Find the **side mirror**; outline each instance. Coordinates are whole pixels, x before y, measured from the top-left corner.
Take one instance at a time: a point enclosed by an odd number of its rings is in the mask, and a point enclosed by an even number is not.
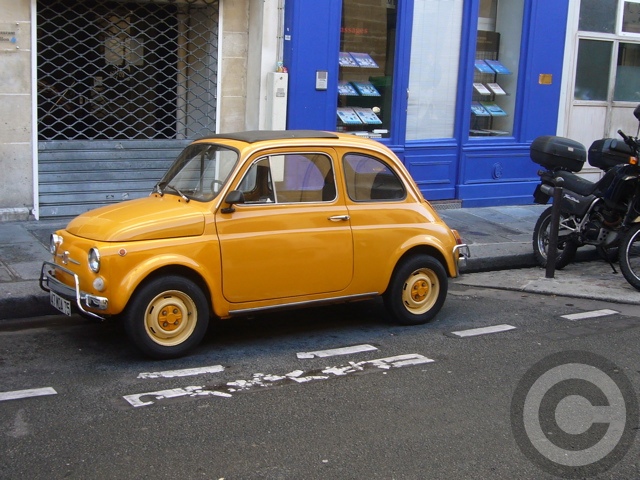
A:
[[[640,104],[635,108],[633,113],[635,118],[639,121],[640,121]]]
[[[221,209],[221,213],[232,213],[235,211],[234,204],[244,204],[245,200],[243,192],[239,190],[234,190],[229,192],[224,201],[230,206]]]

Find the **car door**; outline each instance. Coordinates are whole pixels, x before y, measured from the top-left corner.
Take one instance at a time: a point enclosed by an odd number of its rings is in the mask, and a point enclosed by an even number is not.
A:
[[[349,287],[353,271],[353,245],[350,223],[343,196],[337,186],[335,152],[331,149],[314,149],[309,151],[274,152],[257,156],[233,188],[243,192],[244,203],[234,205],[234,211],[230,213],[217,212],[216,219],[222,258],[222,288],[225,298],[232,303],[267,301],[270,305],[274,300],[301,297],[300,301],[318,299]]]

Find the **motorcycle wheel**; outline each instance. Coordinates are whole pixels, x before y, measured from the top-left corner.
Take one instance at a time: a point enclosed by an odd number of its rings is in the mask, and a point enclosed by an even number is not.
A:
[[[537,263],[542,267],[546,267],[547,263],[547,254],[549,242],[549,234],[553,207],[548,207],[539,217],[534,228],[533,237],[533,249]],[[571,263],[575,257],[576,252],[579,245],[576,241],[571,239],[561,240],[559,238],[558,242],[555,269],[561,269]],[[561,212],[561,219],[565,217]]]
[[[619,249],[619,264],[623,275],[630,285],[640,291],[640,224],[636,224],[625,233],[622,239]]]

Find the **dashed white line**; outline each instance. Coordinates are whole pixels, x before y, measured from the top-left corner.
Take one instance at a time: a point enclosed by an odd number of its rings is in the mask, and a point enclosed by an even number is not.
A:
[[[137,378],[141,379],[164,378],[170,378],[192,376],[210,373],[218,373],[224,371],[224,367],[220,365],[211,366],[168,371],[154,372],[148,372],[140,373]]]
[[[517,327],[505,324],[501,325],[464,330],[463,331],[451,332],[451,336],[452,334],[461,338],[481,335],[504,332],[515,329]]]
[[[19,399],[57,394],[56,390],[50,387],[45,388],[31,389],[7,392],[0,392],[0,401],[12,400]]]
[[[306,359],[326,357],[342,355],[378,350],[377,348],[371,345],[366,344],[362,345],[359,345],[325,350],[309,352],[301,352],[297,353],[297,359]]]
[[[574,314],[562,315],[561,318],[574,321],[576,320],[580,320],[612,315],[620,313],[618,311],[607,309],[602,309],[604,310],[599,310],[587,312],[583,312]]]

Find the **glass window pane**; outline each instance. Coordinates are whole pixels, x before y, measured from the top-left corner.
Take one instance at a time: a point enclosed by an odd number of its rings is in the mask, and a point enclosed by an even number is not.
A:
[[[617,101],[627,101],[640,102],[640,44],[635,44],[623,43],[619,45],[614,100]]]
[[[263,158],[252,165],[237,189],[243,192],[246,203],[273,203],[275,199],[270,173],[269,158]]]
[[[618,0],[581,0],[580,9],[579,30],[586,31],[608,33],[614,33],[617,9],[618,4]]]
[[[574,96],[574,100],[583,100],[606,101],[609,84],[609,75],[611,62],[612,42],[580,39],[579,44],[576,77]]]
[[[382,2],[378,0],[343,0],[342,22],[340,44],[338,102],[337,131],[368,132],[370,137],[389,137],[391,128],[394,67],[397,10],[394,2]]]
[[[481,0],[480,15],[492,15],[492,17],[479,17],[478,27],[472,95],[470,136],[491,136],[512,134],[516,99],[520,56],[520,50],[524,4],[523,0]]]
[[[363,155],[357,154],[347,154],[343,160],[346,184],[349,197],[352,201],[362,202],[373,201],[381,201],[385,200],[389,201],[405,199],[406,194],[404,187],[401,181],[389,167],[377,159]]]
[[[310,202],[331,201],[335,199],[336,191],[332,165],[330,158],[320,154],[289,154],[270,157],[270,166],[275,186],[276,198],[276,203]]]
[[[408,106],[406,130],[406,140],[413,140],[435,138],[452,138],[454,131],[456,101],[458,82],[459,59],[463,0],[415,0],[412,33]]]
[[[640,34],[640,3],[624,1],[623,18],[622,31],[626,33],[631,33]]]

